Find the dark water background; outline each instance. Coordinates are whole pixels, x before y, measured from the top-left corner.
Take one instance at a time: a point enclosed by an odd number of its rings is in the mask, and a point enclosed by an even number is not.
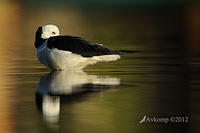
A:
[[[194,3],[153,5],[114,5],[94,6],[88,5],[80,6],[58,5],[34,4],[22,1],[14,2],[2,2],[0,5],[0,11],[1,19],[0,26],[1,30],[0,37],[0,109],[0,133],[49,133],[53,132],[66,133],[129,133],[138,132],[142,133],[167,132],[198,132],[200,117],[199,92],[200,82],[200,49],[199,45],[200,41],[200,6]],[[120,61],[105,63],[101,63],[85,68],[84,76],[74,75],[75,79],[74,84],[78,84],[80,80],[91,79],[85,84],[78,85],[78,92],[73,94],[59,93],[44,94],[43,92],[38,92],[37,85],[42,77],[51,72],[50,70],[38,62],[35,55],[34,42],[35,32],[38,27],[49,23],[57,25],[60,29],[61,34],[76,35],[95,42],[101,43],[111,48],[121,50],[139,50],[140,52],[130,55],[123,55]],[[53,120],[43,114],[41,104],[43,95],[48,95],[54,99],[60,98],[60,112],[57,119]],[[189,117],[189,122],[181,123],[146,123],[140,124],[139,122],[145,115],[152,117],[165,117],[169,118],[172,116]],[[71,80],[69,74],[66,80]],[[109,78],[113,79],[108,84]],[[48,79],[48,83],[54,82]],[[71,88],[76,90],[77,86]],[[49,88],[43,88],[45,91]]]

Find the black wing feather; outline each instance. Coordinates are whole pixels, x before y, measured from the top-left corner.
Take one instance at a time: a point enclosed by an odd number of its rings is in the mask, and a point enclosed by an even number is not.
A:
[[[83,39],[79,37],[71,36],[56,36],[48,39],[48,43],[47,44],[48,48],[56,48],[60,50],[69,51],[73,53],[75,53],[83,56],[84,57],[90,57],[95,56],[106,55],[119,54],[119,52],[102,46],[98,44],[94,43],[92,43]]]

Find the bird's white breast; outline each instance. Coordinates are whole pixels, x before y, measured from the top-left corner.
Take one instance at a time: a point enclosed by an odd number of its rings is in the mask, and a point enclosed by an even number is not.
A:
[[[69,69],[73,69],[74,67],[79,68],[81,69],[87,61],[87,59],[77,54],[73,54],[72,52],[68,51],[59,50],[55,48],[53,49],[49,49],[47,46],[47,40],[39,49],[38,47],[37,54],[38,60],[43,64],[50,67],[50,68],[55,69],[64,69],[68,68]]]

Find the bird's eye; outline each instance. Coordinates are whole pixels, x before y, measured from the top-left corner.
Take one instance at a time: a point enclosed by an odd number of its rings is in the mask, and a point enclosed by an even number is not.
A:
[[[57,34],[54,32],[52,32],[52,34]]]

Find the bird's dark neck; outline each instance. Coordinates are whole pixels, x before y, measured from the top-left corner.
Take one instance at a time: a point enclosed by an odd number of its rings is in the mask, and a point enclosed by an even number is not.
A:
[[[40,47],[45,41],[46,39],[41,38],[42,32],[42,27],[39,27],[36,32],[35,39],[35,44],[34,42],[35,48],[36,48]]]
[[[47,39],[37,38],[35,40],[34,46],[35,44],[35,48],[37,48],[41,46],[45,41]]]

